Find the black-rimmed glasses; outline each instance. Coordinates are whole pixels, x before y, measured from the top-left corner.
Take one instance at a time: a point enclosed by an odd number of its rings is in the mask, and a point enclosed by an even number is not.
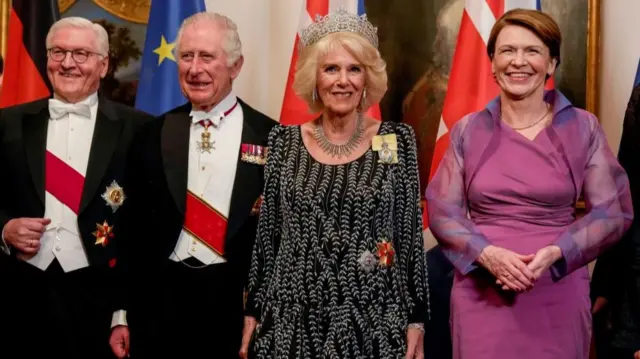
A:
[[[76,63],[80,64],[86,62],[90,55],[104,56],[104,55],[86,50],[80,49],[70,50],[66,50],[58,47],[48,48],[49,57],[53,60],[57,62],[62,62],[66,57],[67,53],[71,53],[72,58]]]

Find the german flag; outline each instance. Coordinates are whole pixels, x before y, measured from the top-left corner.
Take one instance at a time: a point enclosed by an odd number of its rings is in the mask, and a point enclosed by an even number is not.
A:
[[[52,90],[46,74],[47,55],[46,50],[46,36],[51,25],[60,18],[57,0],[13,0],[10,12],[3,84],[2,91],[0,95],[0,108],[7,107],[51,96]]]

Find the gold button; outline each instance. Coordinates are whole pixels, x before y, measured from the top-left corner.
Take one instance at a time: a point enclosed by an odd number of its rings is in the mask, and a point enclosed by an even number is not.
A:
[[[192,242],[193,245],[196,245],[197,243],[194,239]]]
[[[192,252],[195,252],[196,250],[195,246],[194,248],[193,246],[191,249]]]

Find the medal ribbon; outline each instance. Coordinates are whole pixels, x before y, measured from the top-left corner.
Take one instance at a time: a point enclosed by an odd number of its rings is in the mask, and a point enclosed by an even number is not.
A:
[[[204,119],[196,122],[206,128],[204,129],[207,130],[213,124],[214,128],[218,126],[212,122],[212,121],[208,119]],[[223,119],[228,115],[237,107],[238,103],[237,100],[232,107],[228,110],[223,113],[222,119]]]

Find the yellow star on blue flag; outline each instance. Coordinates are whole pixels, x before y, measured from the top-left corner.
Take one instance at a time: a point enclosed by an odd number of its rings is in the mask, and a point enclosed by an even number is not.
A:
[[[159,55],[158,60],[158,66],[162,64],[163,60],[167,58],[175,62],[176,61],[174,56],[172,52],[175,46],[175,42],[173,43],[167,43],[167,42],[164,36],[161,36],[161,45],[157,48],[153,50],[153,52]]]
[[[178,77],[178,68],[174,51],[179,50],[175,48],[178,30],[184,19],[196,13],[205,11],[204,0],[152,0],[144,47],[141,70],[135,104],[136,108],[153,115],[158,116],[184,104],[187,102],[180,88]]]

